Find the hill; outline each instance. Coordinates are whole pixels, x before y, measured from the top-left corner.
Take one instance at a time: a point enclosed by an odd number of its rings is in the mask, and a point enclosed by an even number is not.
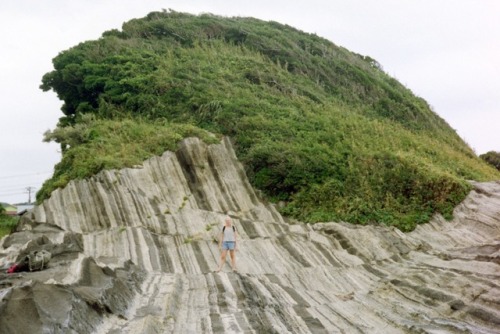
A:
[[[55,70],[43,76],[41,89],[55,91],[64,102],[62,110],[64,114],[55,130],[46,133],[46,139],[61,143],[64,157],[36,197],[39,202],[49,197],[54,189],[65,186],[71,179],[88,177],[103,169],[118,168],[138,164],[148,157],[173,148],[182,138],[195,135],[209,142],[224,135],[231,138],[252,184],[273,201],[280,201],[281,213],[308,222],[343,220],[354,223],[385,223],[409,231],[438,212],[450,218],[454,207],[465,198],[471,187],[466,180],[484,181],[499,178],[500,174],[480,160],[445,121],[432,111],[427,103],[384,72],[375,59],[353,53],[324,39],[275,22],[266,22],[251,18],[225,18],[208,14],[197,16],[174,12],[154,12],[145,17],[124,23],[121,31],[106,31],[99,40],[85,42],[60,53],[53,61]]]

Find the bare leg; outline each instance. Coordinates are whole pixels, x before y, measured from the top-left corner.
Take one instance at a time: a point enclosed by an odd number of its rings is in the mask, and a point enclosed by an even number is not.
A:
[[[217,270],[218,273],[222,268],[224,265],[226,260],[227,250],[223,250],[221,254],[221,259],[219,267]]]
[[[230,250],[231,265],[234,272],[235,270],[236,272],[235,256],[235,250]]]

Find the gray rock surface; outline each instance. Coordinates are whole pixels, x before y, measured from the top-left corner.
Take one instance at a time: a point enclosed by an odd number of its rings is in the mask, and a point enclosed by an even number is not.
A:
[[[87,180],[74,181],[23,217],[16,232],[0,240],[0,267],[6,266],[33,249],[44,248],[54,253],[49,268],[43,271],[0,275],[0,333],[500,333],[500,183],[474,183],[475,189],[455,211],[455,219],[449,223],[437,215],[431,222],[405,234],[394,228],[330,223],[311,225],[286,222],[274,207],[261,201],[250,185],[228,139],[224,139],[221,144],[208,146],[191,137],[182,142],[179,149],[148,160],[135,168],[105,171]],[[237,257],[238,273],[231,272],[228,264],[221,273],[214,273],[219,257],[216,239],[226,214],[232,217],[241,238]]]

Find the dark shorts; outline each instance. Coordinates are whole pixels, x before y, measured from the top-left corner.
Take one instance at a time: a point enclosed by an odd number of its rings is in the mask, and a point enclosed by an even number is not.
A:
[[[225,250],[234,250],[235,248],[235,242],[233,241],[224,241],[222,245],[222,249]]]

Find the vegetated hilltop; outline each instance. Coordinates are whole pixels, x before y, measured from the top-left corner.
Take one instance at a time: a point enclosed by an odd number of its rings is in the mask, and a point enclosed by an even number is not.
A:
[[[70,179],[87,177],[102,169],[130,166],[172,147],[183,137],[199,136],[208,142],[215,140],[211,134],[230,136],[253,184],[272,200],[285,202],[281,212],[307,222],[344,220],[354,223],[380,222],[409,231],[438,212],[450,217],[453,208],[469,191],[468,178],[482,181],[500,178],[498,172],[480,160],[445,121],[433,112],[427,103],[384,72],[374,59],[353,53],[315,35],[305,33],[286,25],[249,18],[227,18],[206,14],[198,16],[174,12],[153,12],[146,17],[125,22],[121,30],[106,31],[99,40],[85,42],[60,53],[53,61],[55,70],[43,76],[41,89],[55,91],[63,102],[63,115],[56,130],[46,133],[46,140],[54,140],[62,144],[63,156],[53,175],[38,194],[38,202],[49,197],[52,190],[64,186]]]

